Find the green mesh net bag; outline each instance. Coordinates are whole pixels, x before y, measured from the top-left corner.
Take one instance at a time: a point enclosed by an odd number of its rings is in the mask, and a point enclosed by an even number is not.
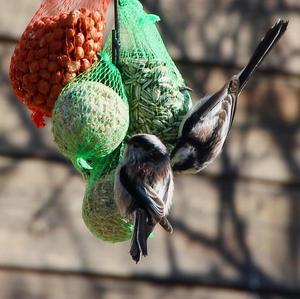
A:
[[[118,161],[122,158],[125,146],[123,144],[109,156],[100,160],[95,169],[92,170],[83,201],[82,214],[83,219],[86,225],[93,235],[100,239],[114,243],[125,241],[131,238],[132,230],[132,222],[126,219],[121,218],[117,208],[113,199],[114,181],[115,173]]]
[[[156,27],[156,23],[160,17],[145,13],[140,2],[136,0],[120,0],[119,14],[120,28],[120,56],[119,65],[130,108],[130,118],[129,135],[140,133],[150,133],[158,136],[170,147],[172,147],[172,143],[177,136],[180,124],[184,116],[191,107],[191,99],[189,93],[183,88],[185,85],[183,78],[169,55],[158,31]],[[109,53],[110,49],[105,45],[105,50]]]
[[[87,182],[87,185],[82,208],[82,216],[87,227],[96,237],[108,242],[120,242],[130,239],[132,231],[131,221],[121,218],[113,199],[114,173],[123,155],[124,147],[123,141],[129,125],[129,114],[127,101],[120,73],[104,50],[100,55],[99,60],[92,68],[77,77],[63,89],[55,105],[52,120],[52,130],[56,144],[61,152],[72,161],[75,167],[82,175]]]
[[[129,123],[129,117],[128,106],[119,71],[110,60],[107,54],[103,52],[100,57],[99,61],[90,69],[82,74],[64,88],[55,105],[52,120],[52,131],[56,142],[60,151],[73,162],[74,166],[80,171],[91,170],[98,162],[100,158],[105,157],[114,151],[122,142],[126,134]]]

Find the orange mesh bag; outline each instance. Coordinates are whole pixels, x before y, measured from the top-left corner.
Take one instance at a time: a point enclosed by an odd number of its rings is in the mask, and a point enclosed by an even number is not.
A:
[[[19,41],[12,56],[10,70],[10,77],[14,91],[18,99],[24,103],[32,112],[32,118],[37,127],[42,127],[45,125],[44,116],[51,117],[54,105],[64,85],[73,79],[80,73],[88,69],[98,58],[97,53],[102,50],[107,8],[110,0],[43,0],[42,4],[26,28]]]

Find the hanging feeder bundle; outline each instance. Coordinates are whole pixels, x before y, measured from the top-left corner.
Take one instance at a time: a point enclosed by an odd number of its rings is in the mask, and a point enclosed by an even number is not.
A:
[[[187,91],[182,91],[184,81],[168,53],[154,24],[159,19],[155,16],[146,14],[138,1],[134,0],[120,1],[119,14],[120,48],[116,49],[111,45],[118,46],[119,39],[113,42],[113,37],[118,37],[118,31],[107,41],[104,52],[114,58],[121,72],[130,108],[130,114],[129,135],[140,133],[152,133],[160,137],[172,147],[172,140],[176,138],[180,122],[190,107],[191,99]],[[116,168],[123,155],[124,146],[122,145],[111,154],[97,161],[97,165],[90,172],[90,176],[84,198],[82,214],[86,225],[95,236],[103,240],[113,242],[120,242],[130,239],[132,232],[132,219],[125,219],[120,216],[113,198],[114,180]]]
[[[94,235],[103,240],[113,242],[120,242],[130,239],[132,232],[132,224],[131,219],[124,219],[120,216],[113,198],[115,172],[124,152],[123,138],[138,133],[148,133],[157,135],[172,148],[172,141],[176,138],[180,122],[190,107],[191,99],[187,91],[183,91],[184,81],[168,53],[156,28],[155,23],[159,17],[146,14],[141,4],[136,0],[121,0],[117,20],[120,30],[113,36],[120,36],[120,40],[114,40],[112,36],[106,43],[99,61],[91,68],[77,77],[63,89],[55,105],[53,116],[53,134],[61,152],[68,157],[87,180],[87,186],[83,202],[82,213],[85,224]],[[115,51],[120,41],[119,57]],[[120,71],[112,63],[113,58]],[[127,104],[127,98],[129,103],[129,110]]]

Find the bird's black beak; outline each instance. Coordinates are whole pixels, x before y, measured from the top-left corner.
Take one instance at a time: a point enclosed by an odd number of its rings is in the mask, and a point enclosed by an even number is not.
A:
[[[177,163],[172,163],[172,160],[171,162],[171,167],[173,172],[175,173],[179,173],[183,170],[181,166],[182,165],[180,165]]]

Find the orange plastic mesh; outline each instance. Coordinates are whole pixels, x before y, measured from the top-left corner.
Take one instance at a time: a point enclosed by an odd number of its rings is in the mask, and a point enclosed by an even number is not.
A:
[[[10,73],[10,77],[14,91],[18,99],[22,101],[33,113],[32,119],[39,128],[45,125],[43,118],[45,116],[51,117],[53,108],[58,96],[65,85],[72,80],[80,73],[88,69],[98,58],[97,53],[102,50],[107,8],[110,0],[44,0],[22,35],[16,47],[11,60]]]

